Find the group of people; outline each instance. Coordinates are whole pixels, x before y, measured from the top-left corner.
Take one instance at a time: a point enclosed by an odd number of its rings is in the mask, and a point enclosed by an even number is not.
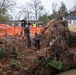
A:
[[[27,22],[26,18],[27,19],[26,17],[25,19],[21,20],[21,29],[22,27],[20,35],[21,37],[23,35],[22,31],[23,32],[24,29],[24,36],[27,38],[27,47],[30,48],[31,48],[31,43],[30,30],[30,26],[31,24]],[[40,49],[40,35],[37,33],[35,33],[35,37],[34,38],[33,37],[34,45],[37,49]]]

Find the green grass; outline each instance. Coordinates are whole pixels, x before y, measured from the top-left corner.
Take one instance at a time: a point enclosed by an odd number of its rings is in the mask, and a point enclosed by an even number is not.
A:
[[[76,32],[76,25],[72,25],[74,26],[68,26],[70,31]]]
[[[63,63],[61,61],[53,60],[52,61],[48,63],[48,65],[59,70],[62,70],[63,66]]]

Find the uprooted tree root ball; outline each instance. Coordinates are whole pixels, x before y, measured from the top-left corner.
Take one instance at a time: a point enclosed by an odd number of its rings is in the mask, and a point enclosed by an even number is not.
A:
[[[5,75],[51,75],[52,73],[56,73],[58,72],[67,70],[71,68],[76,68],[76,33],[70,32],[69,28],[68,30],[68,25],[66,21],[56,20],[51,20],[51,22],[50,20],[44,28],[43,26],[43,29],[41,33],[42,38],[41,39],[41,48],[40,50],[36,50],[34,47],[33,43],[32,42],[32,47],[33,48],[29,49],[26,47],[27,41],[27,39],[26,38],[18,37],[13,37],[7,36],[0,38],[0,57],[3,57],[0,60],[0,74]]]

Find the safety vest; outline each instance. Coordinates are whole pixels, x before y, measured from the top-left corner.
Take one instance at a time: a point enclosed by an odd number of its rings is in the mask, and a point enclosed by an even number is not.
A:
[[[34,22],[33,27],[36,27],[36,23],[35,24]]]

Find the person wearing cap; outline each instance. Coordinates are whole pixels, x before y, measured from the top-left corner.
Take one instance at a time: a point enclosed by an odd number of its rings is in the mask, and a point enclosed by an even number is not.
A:
[[[25,19],[21,20],[21,29],[20,36],[22,36],[24,31],[24,29],[27,23],[27,19],[26,21],[27,18],[23,18]],[[25,33],[24,34],[25,36]]]
[[[30,48],[31,46],[31,42],[30,31],[30,25],[32,24],[28,23],[27,24],[24,29],[24,32],[27,39],[27,47]]]

